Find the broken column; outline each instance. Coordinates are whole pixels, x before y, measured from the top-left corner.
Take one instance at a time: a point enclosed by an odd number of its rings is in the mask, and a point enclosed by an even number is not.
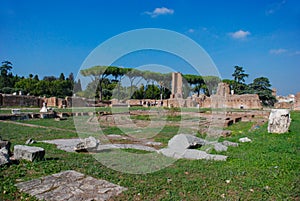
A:
[[[291,120],[289,110],[285,109],[272,109],[269,117],[268,128],[268,132],[271,133],[284,133],[288,132]]]

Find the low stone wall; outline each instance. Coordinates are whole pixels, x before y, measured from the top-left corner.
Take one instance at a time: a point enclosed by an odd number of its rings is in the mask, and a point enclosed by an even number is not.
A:
[[[29,107],[41,107],[43,102],[44,102],[43,98],[41,98],[33,96],[14,95],[6,94],[0,94],[0,106],[3,107],[10,107],[19,106],[24,107],[22,106]]]

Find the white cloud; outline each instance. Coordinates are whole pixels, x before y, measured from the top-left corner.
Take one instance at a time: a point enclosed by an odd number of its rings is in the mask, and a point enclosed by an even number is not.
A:
[[[193,29],[189,29],[188,32],[190,33],[194,33],[196,31]]]
[[[268,52],[271,54],[277,55],[282,54],[286,52],[287,52],[287,50],[282,48],[278,48],[280,49],[272,49]]]
[[[239,31],[233,32],[235,33],[230,33],[231,37],[235,39],[243,39],[247,38],[247,36],[251,34],[249,31],[237,30]]]
[[[145,14],[149,15],[153,18],[154,18],[160,15],[170,15],[174,14],[174,10],[173,9],[165,8],[167,7],[163,7],[159,8],[156,8],[151,12],[148,11],[144,12]]]
[[[267,9],[265,13],[267,14],[265,15],[270,15],[275,13],[276,11],[280,10],[282,6],[286,3],[286,0],[282,0],[282,1],[274,3],[275,4],[270,4],[268,9]]]
[[[293,54],[297,55],[300,55],[300,51],[297,51]]]

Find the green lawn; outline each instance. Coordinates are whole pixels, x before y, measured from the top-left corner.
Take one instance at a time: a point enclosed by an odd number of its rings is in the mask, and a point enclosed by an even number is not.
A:
[[[123,194],[113,200],[234,200],[299,200],[300,190],[299,184],[300,162],[300,113],[293,112],[290,133],[284,134],[267,134],[267,124],[250,132],[251,124],[241,122],[228,128],[234,131],[231,137],[226,138],[226,140],[237,142],[240,137],[248,137],[252,139],[252,143],[245,143],[236,148],[230,147],[225,154],[229,156],[227,161],[222,162],[199,160],[179,160],[166,168],[150,174],[127,174],[109,169],[97,161],[90,154],[70,153],[59,150],[53,145],[39,143],[34,145],[46,148],[46,160],[32,163],[22,161],[18,164],[0,168],[0,200],[36,200],[23,193],[19,193],[14,185],[15,183],[32,179],[70,169],[78,171],[97,178],[104,179],[128,188]],[[13,144],[23,144],[29,137],[36,140],[62,138],[69,138],[76,137],[77,133],[57,131],[50,129],[27,127],[0,122],[0,134],[2,138],[10,140]],[[155,136],[156,141],[167,142],[177,131],[177,127],[166,126],[159,134]],[[67,121],[61,121],[62,125],[66,123],[66,128],[71,128],[71,123]],[[40,123],[46,125],[47,121],[40,121]],[[126,153],[135,151],[126,149]],[[134,152],[138,154],[146,154],[143,152]],[[116,127],[111,129],[116,132]]]

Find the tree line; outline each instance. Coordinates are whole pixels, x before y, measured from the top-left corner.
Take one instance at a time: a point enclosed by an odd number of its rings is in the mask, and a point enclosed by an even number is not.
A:
[[[83,76],[92,78],[90,82],[85,90],[76,94],[78,95],[91,98],[96,97],[100,100],[107,100],[112,98],[121,99],[159,99],[161,98],[166,99],[170,97],[171,91],[172,73],[163,73],[148,71],[144,71],[133,68],[122,68],[114,66],[95,66],[90,68],[81,70],[80,72]],[[187,74],[183,76],[183,93],[184,99],[194,93],[198,94],[202,93],[208,96],[216,90],[218,83],[222,80],[215,76],[203,76]],[[129,82],[129,86],[122,86],[121,81],[126,77]]]
[[[0,70],[0,93],[11,93],[21,91],[25,94],[50,97],[54,96],[63,98],[67,96],[72,96],[74,92],[79,96],[90,98],[96,98],[100,100],[109,100],[113,98],[120,99],[166,99],[170,97],[171,91],[172,73],[163,73],[148,71],[144,71],[133,68],[124,68],[113,66],[96,66],[86,69],[80,71],[81,75],[91,78],[91,82],[89,82],[85,90],[82,90],[80,78],[75,82],[73,72],[66,78],[62,72],[59,77],[51,76],[45,76],[41,81],[37,75],[30,74],[27,78],[12,74],[12,63],[8,61],[3,61]],[[233,79],[226,79],[222,80],[218,77],[214,76],[204,76],[188,74],[183,74],[183,99],[193,94],[204,94],[208,96],[215,93],[218,83],[222,81],[229,84],[230,88],[236,94],[258,94],[260,99],[264,105],[272,105],[276,102],[276,98],[272,94],[271,85],[269,79],[265,77],[261,77],[254,79],[252,83],[246,85],[245,79],[249,76],[241,66],[235,66],[234,71],[232,75]],[[122,79],[127,78],[129,84],[122,86]]]
[[[51,76],[45,76],[41,81],[37,75],[29,74],[27,78],[23,76],[13,75],[12,70],[13,67],[11,61],[3,61],[0,70],[1,73],[0,78],[0,93],[10,94],[21,91],[23,95],[24,94],[32,95],[37,96],[44,96],[49,97],[54,96],[64,98],[67,96],[72,96],[73,91],[81,91],[81,85],[80,80],[74,82],[74,76],[71,72],[66,79],[64,74],[62,72],[59,77]]]
[[[165,99],[170,97],[171,91],[170,93],[172,77],[171,73],[162,74],[162,73],[147,71],[143,71],[133,68],[123,68],[111,66],[96,66],[79,71],[84,76],[91,77],[92,81],[88,85],[86,90],[78,93],[82,96],[89,97],[96,97],[101,100],[105,100],[113,98],[122,99],[126,98],[141,99],[147,98],[152,99],[158,99],[161,97]],[[264,77],[255,78],[252,83],[248,84],[245,83],[245,79],[249,76],[241,66],[234,66],[233,80],[227,79],[222,80],[218,77],[214,76],[204,76],[188,74],[183,74],[184,81],[183,82],[183,96],[185,98],[195,92],[198,96],[202,94],[209,96],[215,93],[218,83],[222,81],[229,84],[231,90],[233,90],[235,94],[239,95],[244,94],[257,94],[264,105],[269,106],[273,106],[277,99],[272,94],[271,85],[268,78]],[[128,77],[130,85],[126,87],[121,85],[121,81],[124,77]],[[138,86],[142,79],[146,84],[143,83]]]

